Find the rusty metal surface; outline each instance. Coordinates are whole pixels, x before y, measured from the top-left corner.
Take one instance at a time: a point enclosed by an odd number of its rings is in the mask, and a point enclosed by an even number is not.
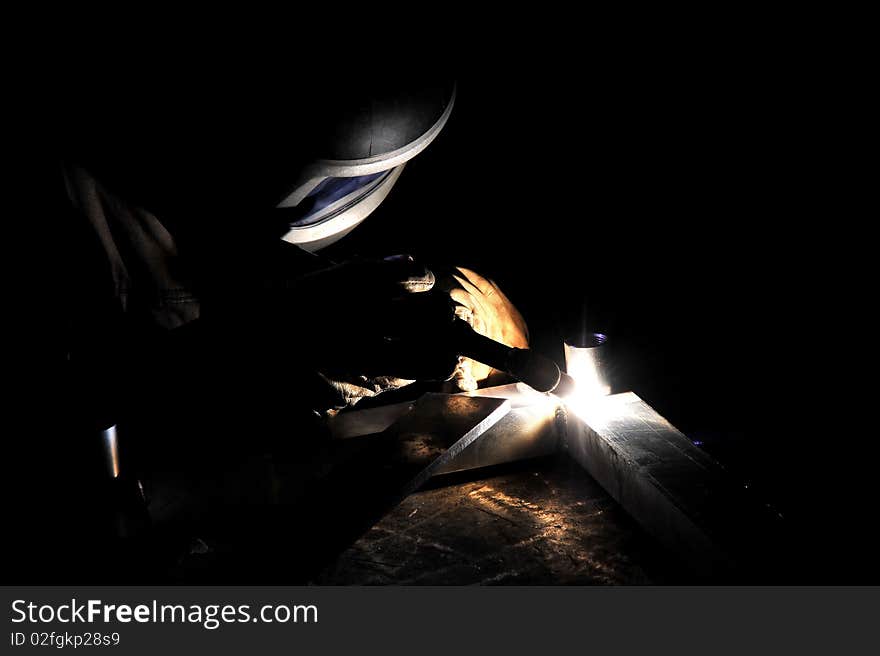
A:
[[[643,584],[687,581],[687,575],[680,571],[674,560],[643,532],[610,497],[575,464],[565,457],[535,462],[528,468],[414,493],[369,530],[313,581],[319,584],[396,584],[441,585],[483,584]]]

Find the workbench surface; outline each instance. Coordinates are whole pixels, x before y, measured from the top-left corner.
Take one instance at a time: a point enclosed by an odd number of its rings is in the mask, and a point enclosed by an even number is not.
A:
[[[487,477],[475,477],[476,472],[469,472],[469,477],[436,481],[431,488],[412,494],[337,558],[314,582],[320,584],[423,584],[427,585],[502,584],[550,585],[567,584],[635,584],[680,583],[687,578],[673,558],[648,537],[581,468],[563,455],[496,469]]]

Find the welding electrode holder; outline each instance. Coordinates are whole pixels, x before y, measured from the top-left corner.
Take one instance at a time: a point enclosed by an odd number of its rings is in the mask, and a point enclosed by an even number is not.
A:
[[[511,347],[479,334],[471,326],[461,319],[455,319],[452,323],[452,336],[453,344],[460,354],[504,372],[540,392],[554,392],[558,394],[567,391],[573,384],[572,378],[562,372],[554,361],[531,350]]]

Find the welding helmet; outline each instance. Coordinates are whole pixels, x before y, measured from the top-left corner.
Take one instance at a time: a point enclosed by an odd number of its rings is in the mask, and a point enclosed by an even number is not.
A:
[[[306,165],[289,192],[276,207],[288,227],[283,239],[311,252],[315,252],[341,239],[363,221],[388,195],[408,161],[423,151],[436,137],[446,124],[454,104],[455,90],[453,85],[437,85],[429,87],[402,91],[398,89],[374,90],[356,107],[345,111],[323,126],[328,137],[320,146],[321,155]]]
[[[281,238],[313,253],[337,241],[363,221],[388,194],[406,163],[430,145],[447,122],[454,104],[455,88],[449,78],[425,74],[406,80],[372,76],[342,79],[326,76],[279,95],[264,83],[231,80],[196,88],[137,83],[127,96],[117,91],[115,105],[79,98],[61,125],[67,158],[83,166],[119,196],[156,214],[177,238],[212,248],[220,235],[253,234]]]

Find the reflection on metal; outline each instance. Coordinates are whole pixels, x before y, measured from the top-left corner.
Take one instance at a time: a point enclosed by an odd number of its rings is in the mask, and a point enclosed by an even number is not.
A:
[[[490,387],[464,393],[468,396],[491,398],[501,398],[509,400],[513,408],[529,407],[537,405],[551,405],[555,407],[558,403],[558,399],[550,394],[538,392],[524,383],[514,383],[512,384]]]
[[[397,446],[397,461],[419,471],[402,490],[403,497],[418,489],[433,475],[443,470],[470,445],[498,423],[511,410],[509,401],[502,399],[480,398],[442,394],[424,394],[414,406],[412,411],[402,416],[386,433],[393,438]]]
[[[106,471],[111,478],[117,478],[120,472],[117,428],[115,424],[101,431],[102,448],[105,457]]]
[[[525,384],[517,383],[478,390],[455,396],[465,398],[501,399],[508,402],[510,410],[469,445],[443,462],[433,474],[443,474],[487,467],[551,454],[557,451],[561,436],[558,419],[559,403],[555,396],[536,392]],[[416,406],[412,402],[340,413],[327,421],[332,439],[343,440],[381,433]],[[427,427],[438,420],[423,408],[417,413]],[[465,408],[457,406],[459,413]]]
[[[542,401],[529,406],[515,407],[469,446],[437,469],[435,475],[481,468],[552,454],[558,450],[560,435],[556,413],[558,405],[544,395]]]
[[[716,576],[731,569],[742,552],[743,542],[753,539],[758,515],[750,510],[742,492],[716,462],[637,396],[631,392],[596,399],[569,407],[566,414],[565,449],[647,531],[700,574]]]
[[[410,402],[406,402],[361,410],[343,411],[327,420],[327,426],[332,439],[346,439],[380,433],[389,427],[399,418],[413,408],[414,404]]]
[[[575,380],[576,385],[574,394],[581,399],[588,399],[608,395],[611,391],[607,378],[607,369],[605,344],[607,340],[605,334],[593,333],[578,341],[564,344],[564,349],[567,373]]]

